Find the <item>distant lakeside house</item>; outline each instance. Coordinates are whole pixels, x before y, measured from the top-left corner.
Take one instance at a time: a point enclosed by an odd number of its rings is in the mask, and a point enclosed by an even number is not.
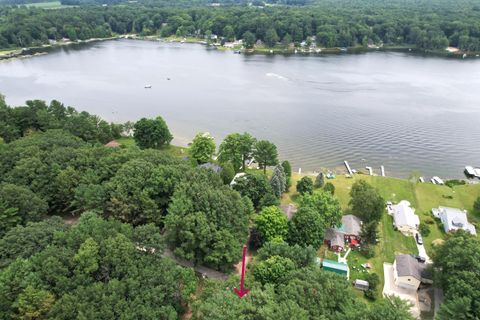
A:
[[[346,215],[342,217],[342,223],[340,227],[332,228],[327,229],[324,242],[328,246],[330,250],[337,252],[342,251],[346,245],[352,247],[358,246],[361,240],[361,233],[362,221],[357,217],[353,215]]]
[[[413,209],[408,201],[402,199],[398,204],[394,205],[389,205],[388,211],[393,217],[394,222],[393,223],[394,227],[405,235],[411,235],[416,233],[420,223],[419,217],[415,214]]]
[[[444,207],[432,208],[432,213],[436,218],[440,219],[444,227],[446,233],[457,230],[462,229],[468,232],[473,235],[476,235],[476,230],[475,226],[468,222],[467,213],[465,210],[461,210],[456,208]]]

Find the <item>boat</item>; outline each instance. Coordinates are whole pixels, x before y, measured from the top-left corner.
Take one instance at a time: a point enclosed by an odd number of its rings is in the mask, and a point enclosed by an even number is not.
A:
[[[235,50],[234,53],[237,54],[241,54],[241,51],[239,50]]]
[[[440,178],[438,176],[433,176],[435,177],[432,177],[431,181],[433,182],[431,183],[442,185],[444,184],[444,181]]]
[[[475,168],[471,166],[466,166],[464,171],[467,176],[471,178],[475,177],[480,178],[480,168]]]
[[[148,89],[146,88],[152,88],[152,85],[147,84],[147,86],[146,84],[144,88]]]

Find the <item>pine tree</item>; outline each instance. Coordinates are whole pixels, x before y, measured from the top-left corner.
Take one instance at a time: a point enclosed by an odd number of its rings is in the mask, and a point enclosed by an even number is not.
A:
[[[284,169],[282,165],[276,165],[273,171],[272,177],[270,182],[275,195],[279,197],[286,191],[287,185],[286,177]]]
[[[315,181],[315,187],[320,188],[322,188],[324,185],[324,175],[322,172],[318,174]]]
[[[281,179],[278,175],[274,175],[271,180],[270,182],[273,192],[277,198],[280,198],[282,194],[284,189],[284,185],[282,184]]]

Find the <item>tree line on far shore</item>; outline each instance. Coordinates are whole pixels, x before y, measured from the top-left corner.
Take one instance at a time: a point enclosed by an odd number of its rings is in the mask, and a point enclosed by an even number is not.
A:
[[[443,49],[450,45],[466,51],[480,51],[480,7],[475,0],[455,1],[437,0],[434,5],[429,1],[390,1],[386,3],[374,0],[341,2],[332,0],[317,1],[313,6],[290,7],[276,6],[262,8],[245,6],[234,6],[208,7],[204,6],[182,7],[169,7],[152,4],[124,4],[120,6],[101,7],[97,6],[84,6],[55,10],[46,10],[35,8],[0,6],[0,48],[20,48],[47,44],[51,40],[67,38],[73,41],[94,38],[105,38],[117,34],[138,34],[143,36],[154,35],[165,37],[174,35],[180,37],[191,36],[215,40],[213,34],[224,41],[243,39],[247,48],[252,48],[258,39],[268,47],[298,45],[304,41],[308,44],[314,43],[323,48],[365,46],[370,44],[418,48],[422,50],[432,50]]]

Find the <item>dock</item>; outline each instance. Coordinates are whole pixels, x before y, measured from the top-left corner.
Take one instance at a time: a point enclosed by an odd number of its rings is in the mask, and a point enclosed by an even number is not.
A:
[[[347,161],[345,159],[344,163],[346,167],[349,174],[352,175],[353,175],[353,172],[349,165]]]
[[[369,175],[372,176],[373,175],[373,171],[372,167],[368,166],[365,168],[369,171]]]

